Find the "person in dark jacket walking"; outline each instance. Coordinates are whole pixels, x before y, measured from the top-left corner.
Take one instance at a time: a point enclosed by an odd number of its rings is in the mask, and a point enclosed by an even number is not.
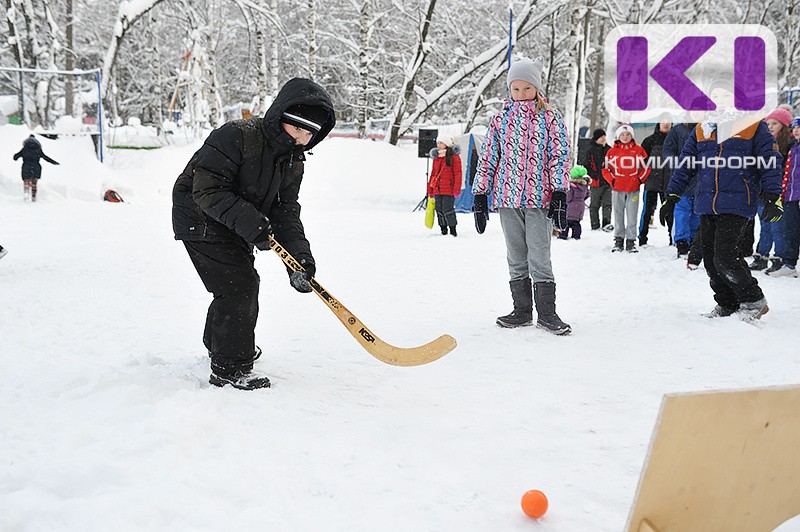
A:
[[[672,126],[670,121],[662,121],[654,127],[654,133],[644,139],[641,145],[648,157],[651,169],[651,173],[644,186],[644,207],[640,221],[639,234],[639,245],[644,247],[648,242],[649,227],[658,206],[666,199],[666,190],[670,175],[670,169],[661,163],[664,142]],[[672,241],[672,217],[671,216],[666,220],[671,245]]]
[[[585,152],[580,165],[586,168],[590,181],[590,202],[589,209],[591,230],[603,229],[606,233],[614,229],[611,224],[612,204],[612,186],[602,177],[602,171],[605,166],[605,159],[608,152],[611,148],[606,143],[606,132],[602,129],[597,129],[593,132],[592,140]],[[602,222],[599,214],[602,207]]]
[[[211,360],[210,383],[217,386],[229,385],[246,390],[269,387],[269,378],[253,371],[253,363],[262,353],[255,345],[255,328],[258,312],[259,276],[254,267],[253,246],[263,250],[268,249],[271,234],[306,270],[290,274],[290,283],[299,292],[312,292],[310,281],[317,270],[300,218],[299,191],[303,175],[305,153],[324,139],[335,125],[334,109],[329,95],[322,87],[307,79],[295,78],[284,84],[264,117],[230,122],[213,131],[182,172],[174,185],[172,218],[175,238],[182,241],[197,272],[213,299],[208,310],[203,339]]]
[[[42,159],[54,165],[59,165],[59,163],[44,154],[40,143],[32,133],[23,143],[23,148],[13,156],[14,161],[22,157],[23,161],[21,172],[24,185],[24,197],[25,201],[35,202],[37,194],[37,183],[41,176],[41,166],[39,160]]]
[[[725,317],[737,312],[747,320],[758,319],[769,310],[766,299],[758,283],[752,276],[738,244],[743,226],[756,214],[759,192],[767,203],[761,218],[774,221],[782,216],[781,200],[782,160],[774,139],[766,124],[759,120],[749,125],[743,120],[745,125],[733,128],[737,133],[720,144],[716,141],[716,124],[708,123],[698,124],[689,136],[681,152],[681,158],[688,158],[690,162],[703,164],[681,165],[674,170],[667,191],[669,202],[674,203],[680,200],[692,180],[696,181],[695,211],[700,215],[701,223],[703,260],[717,304],[707,317]],[[763,159],[764,164],[748,163],[744,158],[750,156]],[[726,164],[704,164],[711,160],[718,161],[722,159]]]

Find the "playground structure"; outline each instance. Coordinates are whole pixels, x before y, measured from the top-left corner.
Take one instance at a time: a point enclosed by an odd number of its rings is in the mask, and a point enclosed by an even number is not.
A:
[[[0,67],[0,89],[7,93],[12,86],[17,98],[18,104],[14,113],[8,113],[7,119],[11,123],[22,124],[42,135],[54,138],[60,135],[83,135],[92,137],[99,160],[103,162],[103,109],[101,93],[101,70],[58,70]]]

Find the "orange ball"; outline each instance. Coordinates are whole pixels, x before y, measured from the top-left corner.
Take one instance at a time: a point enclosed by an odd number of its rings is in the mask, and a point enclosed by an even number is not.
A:
[[[521,506],[525,514],[533,518],[538,518],[543,516],[546,512],[548,508],[548,500],[544,493],[538,490],[529,490],[523,496],[521,502]]]

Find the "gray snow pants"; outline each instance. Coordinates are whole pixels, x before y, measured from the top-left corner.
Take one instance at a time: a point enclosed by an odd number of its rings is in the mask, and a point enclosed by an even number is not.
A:
[[[638,223],[639,191],[629,192],[623,192],[613,191],[612,196],[614,223],[614,237],[629,240],[635,240],[637,236]]]
[[[534,283],[543,282],[554,282],[551,262],[550,243],[552,235],[552,226],[547,214],[547,209],[539,208],[498,208],[502,228],[506,242],[508,267],[511,281],[523,279],[530,277]]]

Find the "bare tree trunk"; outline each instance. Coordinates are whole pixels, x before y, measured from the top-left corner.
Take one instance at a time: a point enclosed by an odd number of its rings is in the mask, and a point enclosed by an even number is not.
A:
[[[442,82],[433,91],[424,94],[418,87],[418,96],[419,100],[415,110],[406,117],[400,128],[400,133],[404,132],[456,85],[480,69],[485,65],[495,60],[507,50],[507,39],[503,38],[487,49],[470,59],[459,69]],[[528,0],[518,18],[518,29],[514,31],[520,38],[537,27],[557,10],[560,4],[556,2],[552,2],[542,9],[534,10],[537,0]],[[484,78],[485,84],[480,91],[479,100],[487,86],[503,72],[502,66],[491,68],[491,79]],[[504,65],[505,56],[493,65]]]
[[[315,0],[308,0],[308,19],[307,23],[308,31],[308,38],[309,52],[308,61],[309,79],[316,80],[316,54],[317,50],[316,29],[316,4]]]
[[[25,56],[22,47],[22,39],[17,29],[16,20],[16,9],[14,0],[6,0],[6,20],[9,32],[8,39],[16,64],[22,69],[25,65]]]
[[[406,67],[405,78],[393,114],[393,118],[388,139],[391,144],[396,145],[400,135],[401,124],[407,108],[410,104],[413,93],[416,78],[423,64],[428,53],[426,42],[430,27],[431,19],[437,0],[428,0],[428,6],[425,13],[424,18],[421,22],[419,30],[416,52],[412,60],[407,63]]]
[[[268,78],[266,50],[266,37],[265,33],[267,21],[257,16],[253,18],[253,23],[255,27],[256,35],[256,51],[258,71],[257,84],[258,91],[259,113],[263,115],[266,110],[267,92],[267,80]]]
[[[800,24],[800,0],[792,0],[787,2],[787,8],[785,20],[786,30],[784,40],[784,61],[780,62],[782,71],[783,72],[779,72],[779,89],[787,85],[790,89],[795,86],[800,86],[800,33],[798,33],[798,28]]]
[[[567,91],[566,106],[564,110],[564,120],[570,136],[570,144],[572,148],[572,163],[574,164],[580,129],[581,117],[585,92],[585,68],[588,43],[589,23],[589,8],[576,1],[570,4],[568,10],[571,14],[571,29],[568,41],[568,56],[569,72],[567,84]]]
[[[8,38],[16,64],[21,68],[25,68],[25,57],[22,46],[22,40],[16,24],[16,8],[14,0],[6,0],[6,19],[9,31]],[[26,104],[24,100],[24,77],[21,72],[18,77],[20,85],[18,93],[18,106],[21,123],[27,123],[27,115]]]
[[[597,119],[597,110],[600,97],[600,87],[601,71],[603,67],[604,26],[601,22],[598,43],[598,49],[595,51],[596,55],[592,102],[590,120],[590,131],[594,131],[596,129]]]
[[[74,21],[73,16],[73,0],[66,0],[66,16],[65,35],[66,39],[65,62],[65,66],[66,70],[70,71],[74,69],[74,60],[73,25]],[[74,105],[74,92],[73,77],[68,75],[65,84],[65,114],[68,116],[74,116],[75,112]]]
[[[358,96],[356,118],[359,138],[366,138],[367,134],[366,122],[368,118],[367,114],[368,98],[368,83],[369,85],[367,53],[369,33],[369,0],[363,0],[360,13],[359,38],[359,84],[360,88]]]
[[[273,97],[277,95],[279,88],[279,28],[275,25],[272,30],[270,45],[271,49],[270,58],[270,92]],[[271,0],[271,9],[273,13],[277,13],[278,7],[278,0]]]
[[[140,17],[165,0],[149,0],[140,5],[127,2],[121,4],[116,20],[115,29],[105,55],[103,62],[101,85],[101,97],[105,100],[109,87],[111,74],[116,60],[119,47],[131,26],[137,22]],[[138,8],[132,12],[130,18],[128,11],[132,5]]]

